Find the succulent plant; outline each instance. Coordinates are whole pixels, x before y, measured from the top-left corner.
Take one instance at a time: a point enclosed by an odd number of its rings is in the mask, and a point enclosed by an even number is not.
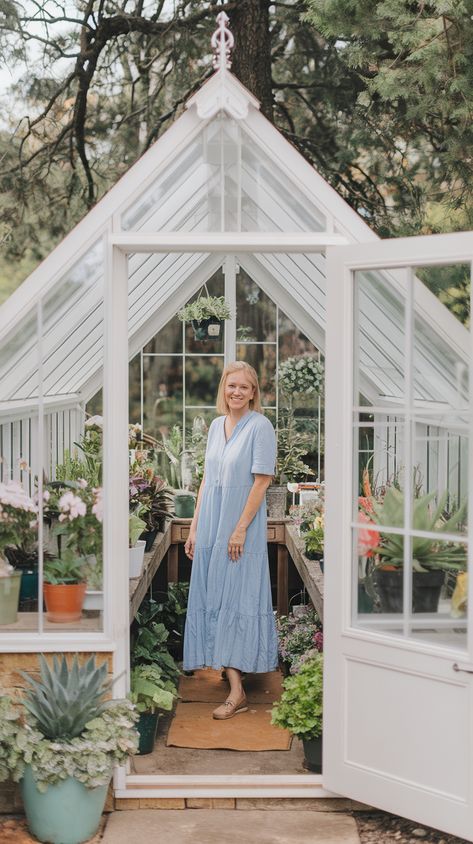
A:
[[[45,737],[53,740],[74,738],[82,734],[87,724],[102,714],[109,705],[103,698],[110,686],[107,680],[107,664],[96,666],[95,655],[91,656],[83,666],[79,666],[78,655],[74,656],[71,667],[67,665],[65,656],[60,660],[54,655],[52,668],[43,655],[40,655],[40,671],[41,683],[25,672],[20,673],[30,684],[22,704],[35,720],[35,726]]]

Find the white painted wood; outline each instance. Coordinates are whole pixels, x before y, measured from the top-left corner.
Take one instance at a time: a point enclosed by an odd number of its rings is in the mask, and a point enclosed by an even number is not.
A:
[[[128,512],[129,508],[128,481],[129,477],[128,454],[128,352],[127,343],[122,340],[128,336],[128,274],[127,257],[109,242],[106,246],[106,269],[104,306],[105,312],[104,405],[103,479],[104,491],[104,520],[103,524],[104,542],[104,630],[116,644],[116,657],[114,661],[115,694],[119,697],[126,695],[129,666]]]
[[[354,269],[420,266],[426,264],[463,262],[473,255],[471,234],[402,239],[327,250],[326,441],[326,494],[324,651],[326,668],[324,680],[324,787],[333,791],[473,841],[473,675],[454,671],[454,662],[473,663],[471,620],[473,594],[470,581],[468,643],[446,633],[424,639],[413,634],[424,622],[415,617],[394,629],[392,620],[386,619],[387,627],[376,626],[375,614],[361,627],[351,608],[355,604],[351,533],[353,476],[353,273]],[[407,343],[408,384],[405,398],[399,404],[399,416],[417,418],[411,385],[412,351]],[[426,407],[421,417],[435,426],[441,417]],[[447,631],[452,619],[440,617],[438,627]],[[472,430],[471,408],[462,412]],[[447,336],[452,324],[442,317]],[[465,334],[460,331],[463,354]],[[473,483],[473,473],[470,468],[470,487]],[[409,449],[403,457],[409,461]]]
[[[299,232],[290,233],[254,232],[234,232],[220,233],[204,232],[195,234],[183,232],[175,232],[151,234],[131,233],[111,234],[111,243],[126,252],[207,252],[221,252],[225,253],[246,252],[308,252],[323,252],[329,246],[346,244],[347,240],[344,236],[317,232],[313,233]]]

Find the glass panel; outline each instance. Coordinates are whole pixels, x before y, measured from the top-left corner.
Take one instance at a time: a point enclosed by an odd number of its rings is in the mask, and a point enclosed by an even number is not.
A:
[[[241,170],[242,192],[242,216],[241,227],[243,231],[276,231],[280,230],[291,231],[323,231],[326,227],[326,221],[319,209],[311,202],[307,195],[301,192],[257,145],[243,129],[242,132],[242,161]]]
[[[139,353],[130,361],[129,366],[129,420],[130,424],[142,424],[141,401],[141,356]]]
[[[206,184],[208,173],[204,161],[203,132],[201,131],[191,142],[152,183],[122,215],[121,222],[122,228],[127,231],[133,230],[150,231],[182,229],[190,230],[196,227],[202,213],[207,216],[206,201]]]
[[[144,432],[158,439],[160,433],[168,434],[174,424],[182,424],[182,407],[183,385],[182,358],[171,356],[153,356],[143,355],[143,420]]]
[[[423,420],[417,420],[415,425],[413,503],[414,510],[413,529],[433,531],[465,536],[467,532],[467,481],[463,476],[468,474],[468,423],[466,415],[464,418],[446,414],[435,418],[437,425],[429,425]]]
[[[182,353],[183,335],[182,322],[175,316],[153,337],[151,341],[144,346],[143,351],[145,354],[166,353],[164,354]]]
[[[407,635],[419,641],[429,641],[436,644],[456,648],[466,648],[466,622],[467,580],[465,574],[467,563],[466,545],[430,541],[430,547],[425,537],[412,536],[412,559],[422,559],[423,570],[410,570],[411,612],[403,616],[404,569],[402,564],[389,567],[383,564],[383,558],[372,552],[373,546],[402,556],[404,549],[404,537],[374,530],[368,526],[355,532],[355,554],[358,561],[358,570],[356,608],[358,625],[387,634]]]
[[[43,345],[43,388],[45,395],[63,395],[75,392],[101,366],[103,351],[103,328],[101,312],[103,296],[103,244],[101,239],[64,274],[47,294],[42,303]],[[38,367],[35,328],[36,313],[25,320],[20,329],[16,328],[3,352],[5,365],[2,381],[2,398],[29,398],[38,393]]]
[[[402,404],[405,400],[404,358],[405,350],[405,274],[397,274],[395,285],[380,272],[365,272],[357,271],[355,277],[355,382],[358,386],[356,393],[368,397],[372,405],[389,403]]]
[[[0,420],[1,481],[4,485],[0,502],[5,520],[1,522],[0,541],[0,639],[3,633],[22,632],[36,633],[38,629],[38,568],[39,546],[38,528],[39,524],[36,480],[40,473],[38,449],[38,412],[35,408],[22,419],[12,421]]]
[[[245,361],[254,367],[258,375],[262,404],[265,405],[276,405],[276,391],[275,387],[276,369],[276,346],[264,344],[249,344],[237,344],[236,351],[237,359]]]
[[[240,269],[236,284],[237,298],[237,340],[242,342],[257,341],[263,341],[267,342],[276,340],[276,305],[249,276],[244,270]]]
[[[462,292],[470,288],[465,286],[469,276],[469,266],[459,265],[430,268],[419,268],[416,272],[420,277],[429,278],[432,286],[432,271],[435,270],[435,281],[444,303],[462,317],[463,323],[445,312],[445,322],[450,321],[450,329],[442,326],[442,335],[448,330],[455,342],[449,343],[423,318],[417,313],[415,320],[413,362],[414,366],[414,397],[417,407],[424,406],[426,411],[430,409],[467,409],[469,399],[468,372],[469,338],[469,298],[462,299]],[[425,291],[421,282],[416,278],[415,285],[415,295],[416,311],[420,311]],[[453,288],[448,284],[456,284]]]
[[[318,351],[314,345],[296,326],[280,309],[279,311],[279,359],[282,360],[292,356],[304,354],[316,354]]]
[[[198,407],[202,405],[211,406],[215,405],[218,387],[223,369],[223,358],[213,356],[207,357],[194,356],[190,358],[186,358],[185,369],[185,385],[186,405],[191,405]]]

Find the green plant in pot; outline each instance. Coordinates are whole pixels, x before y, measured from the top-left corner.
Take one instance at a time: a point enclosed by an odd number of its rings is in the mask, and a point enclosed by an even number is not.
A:
[[[29,829],[40,841],[52,844],[80,844],[93,836],[97,831],[114,765],[125,761],[129,754],[136,752],[138,737],[134,724],[138,717],[130,700],[109,700],[110,684],[107,679],[107,663],[97,666],[93,655],[81,666],[77,654],[69,667],[65,658],[48,661],[40,655],[40,680],[21,672],[28,685],[21,703],[22,718],[14,721],[7,704],[3,704],[9,720],[8,735],[2,727],[0,743],[10,748],[7,764],[15,780],[21,779],[21,789]]]
[[[139,719],[137,727],[140,736],[138,754],[143,755],[153,752],[159,716],[162,711],[171,711],[177,692],[176,686],[168,679],[164,678],[162,669],[156,664],[139,664],[132,669],[131,676],[131,684],[130,699],[139,714]]]
[[[310,450],[313,443],[313,435],[298,430],[293,410],[290,407],[281,412],[277,435],[277,458],[273,482],[268,488],[266,496],[269,518],[282,519],[286,515],[287,495],[287,483],[291,483],[314,474],[312,470],[303,460]]]
[[[412,525],[413,531],[434,532],[439,538],[412,537],[412,594],[413,612],[437,612],[440,593],[447,571],[459,572],[466,569],[467,563],[466,546],[460,543],[442,541],[442,535],[456,530],[464,521],[466,514],[466,504],[462,505],[455,511],[445,516],[446,493],[435,504],[436,492],[423,495],[413,494]],[[379,501],[375,498],[361,499],[362,513],[365,521],[373,524],[373,528],[361,529],[362,546],[359,551],[371,559],[369,576],[379,596],[382,611],[401,613],[403,608],[404,537],[400,534],[392,534],[375,529],[385,527],[403,528],[404,522],[404,492],[393,486],[387,488],[383,500]]]
[[[17,552],[25,545],[35,544],[36,538],[37,513],[38,509],[34,501],[27,494],[23,486],[16,481],[11,480],[0,484],[0,624],[11,624],[16,623],[22,575],[21,570],[14,568],[8,560],[7,549],[12,553]]]
[[[59,623],[71,622],[80,620],[87,585],[85,569],[87,562],[86,557],[78,557],[75,547],[62,546],[61,556],[44,562],[44,577],[43,592],[47,610],[47,619],[52,622]]]
[[[273,705],[272,718],[272,723],[276,725],[289,730],[303,741],[304,751],[307,766],[310,770],[320,773],[322,768],[323,691],[323,655],[319,653],[300,666],[298,673],[286,678],[283,682],[283,692],[279,701]]]
[[[224,321],[231,318],[231,312],[228,304],[223,296],[219,297],[206,295],[208,296],[200,296],[180,310],[177,315],[181,321],[191,322],[194,330],[195,339],[199,341],[205,341],[209,339],[219,338],[221,335]]]
[[[146,527],[146,523],[141,516],[142,507],[138,507],[137,512],[129,514],[129,577],[134,578],[140,576],[143,565],[146,541],[139,538],[142,534]]]

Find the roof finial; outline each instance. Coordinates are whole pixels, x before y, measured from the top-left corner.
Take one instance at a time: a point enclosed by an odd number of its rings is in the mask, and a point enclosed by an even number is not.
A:
[[[218,28],[211,37],[211,45],[214,53],[213,66],[216,70],[223,69],[231,69],[231,51],[234,45],[234,39],[233,35],[227,26],[229,19],[225,12],[223,11],[218,14],[217,19]]]

